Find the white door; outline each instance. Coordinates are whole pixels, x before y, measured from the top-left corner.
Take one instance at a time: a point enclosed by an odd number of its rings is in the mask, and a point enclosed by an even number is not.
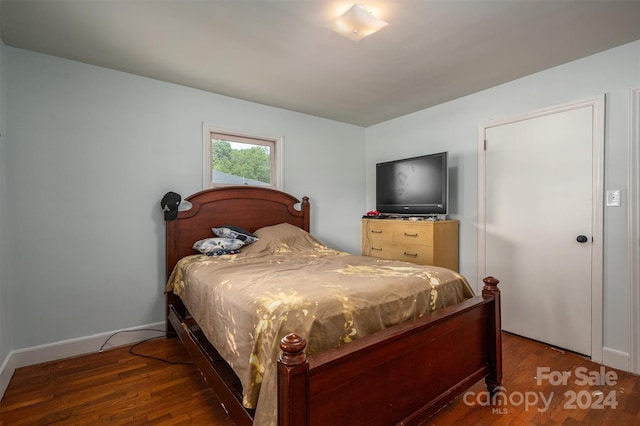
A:
[[[586,355],[592,354],[592,308],[594,235],[599,233],[594,230],[594,169],[594,120],[594,105],[589,105],[557,112],[538,115],[485,128],[485,162],[484,215],[485,271],[502,281],[502,325],[504,330]]]

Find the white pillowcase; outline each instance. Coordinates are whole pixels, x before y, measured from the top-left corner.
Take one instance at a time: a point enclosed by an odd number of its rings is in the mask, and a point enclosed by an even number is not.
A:
[[[243,241],[245,245],[250,244],[258,240],[258,238],[253,234],[247,231],[242,228],[230,225],[225,226],[217,228],[212,228],[213,233],[218,237],[239,239]]]
[[[244,244],[242,240],[231,238],[209,238],[198,241],[194,243],[193,248],[201,253],[208,255],[227,254],[234,252],[242,247]]]

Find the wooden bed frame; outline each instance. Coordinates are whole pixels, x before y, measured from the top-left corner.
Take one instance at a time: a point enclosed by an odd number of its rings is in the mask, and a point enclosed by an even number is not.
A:
[[[483,377],[491,393],[501,385],[502,372],[500,296],[496,278],[488,277],[481,295],[417,319],[400,324],[334,349],[307,357],[304,352],[306,342],[302,336],[291,334],[284,337],[280,344],[282,354],[278,362],[278,425],[286,426],[342,424],[347,425],[419,425]],[[210,228],[226,225],[237,225],[252,232],[261,227],[286,222],[309,231],[310,206],[307,196],[300,201],[290,195],[271,189],[242,186],[220,188],[202,191],[187,198],[193,206],[189,211],[179,212],[176,220],[166,222],[166,271],[168,277],[179,259],[193,253],[192,244],[197,240],[213,236]],[[238,426],[251,425],[253,413],[243,407],[240,382],[231,369],[208,342],[177,296],[167,293],[167,331],[176,333],[189,352],[197,366]]]

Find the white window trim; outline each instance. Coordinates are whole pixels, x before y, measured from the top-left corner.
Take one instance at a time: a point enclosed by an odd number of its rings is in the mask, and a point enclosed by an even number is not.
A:
[[[211,133],[226,133],[243,137],[255,139],[266,139],[274,141],[275,147],[275,171],[274,176],[275,182],[271,187],[279,190],[284,191],[284,137],[278,137],[258,136],[221,128],[203,122],[202,129],[203,129],[202,174],[202,181],[203,189],[208,189],[212,188],[211,175]]]

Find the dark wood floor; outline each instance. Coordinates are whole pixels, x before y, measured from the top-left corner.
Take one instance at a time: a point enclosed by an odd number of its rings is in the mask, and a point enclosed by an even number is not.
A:
[[[208,425],[225,426],[234,424],[218,403],[216,397],[192,365],[170,365],[156,360],[137,357],[128,353],[128,348],[116,348],[108,351],[17,369],[0,404],[0,425],[95,425],[110,424],[147,425]],[[430,425],[640,425],[640,377],[609,368],[604,369],[605,377],[598,379],[601,367],[577,355],[563,352],[545,345],[505,333],[503,343],[504,364],[503,399],[493,406],[485,406],[486,395],[483,383],[479,383],[444,409],[431,420]],[[188,361],[188,356],[177,340],[161,339],[145,343],[136,348],[137,352],[177,361]],[[548,367],[548,380],[538,373],[538,369]],[[581,383],[605,378],[609,382],[602,384]]]

